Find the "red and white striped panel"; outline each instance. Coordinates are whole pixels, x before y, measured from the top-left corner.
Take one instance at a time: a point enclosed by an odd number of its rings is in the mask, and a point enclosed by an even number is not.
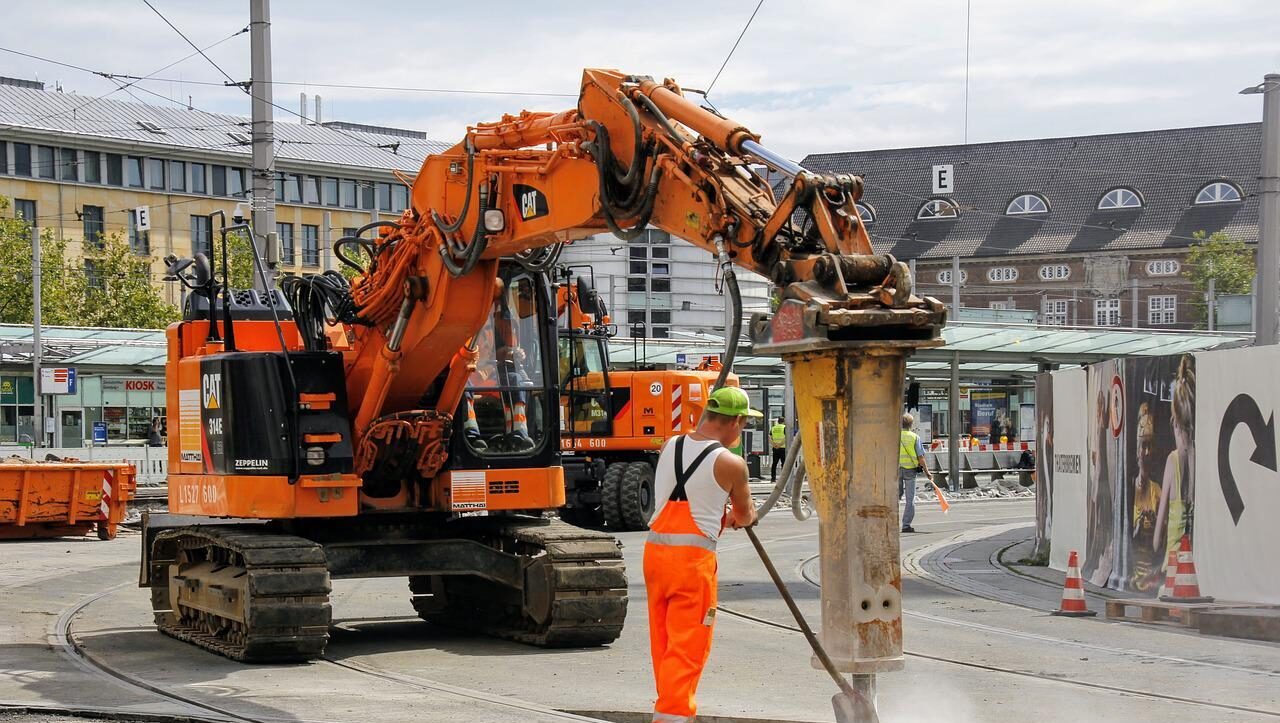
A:
[[[980,444],[976,446],[970,445],[967,449],[970,451],[1027,451],[1032,449],[1032,443],[1026,442],[1010,442],[1004,443]]]
[[[100,519],[105,521],[109,520],[111,505],[111,501],[113,497],[115,480],[113,471],[108,470],[104,470],[102,482],[102,494],[99,507]]]
[[[674,433],[682,429],[682,402],[683,384],[673,384],[671,390],[672,397],[671,408],[671,413],[672,417],[671,428]]]

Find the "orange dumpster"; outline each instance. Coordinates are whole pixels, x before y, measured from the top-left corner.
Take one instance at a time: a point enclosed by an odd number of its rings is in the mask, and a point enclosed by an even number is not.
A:
[[[82,462],[66,460],[58,462],[39,462],[12,458],[0,461],[0,539],[9,539],[82,535],[96,529],[99,539],[113,539],[136,487],[134,465],[121,462]]]

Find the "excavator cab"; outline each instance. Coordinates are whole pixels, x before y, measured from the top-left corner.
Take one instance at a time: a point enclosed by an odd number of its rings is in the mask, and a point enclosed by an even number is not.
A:
[[[607,436],[611,434],[610,393],[608,370],[607,337],[578,330],[562,330],[559,336],[561,427],[563,436],[572,437],[580,435]]]
[[[463,468],[523,466],[550,464],[558,448],[557,409],[553,399],[555,376],[553,349],[553,322],[548,287],[542,274],[530,272],[513,263],[504,263],[500,270],[500,291],[494,296],[488,320],[472,342],[477,354],[474,370],[470,373],[457,416],[459,427],[454,436],[456,458]]]

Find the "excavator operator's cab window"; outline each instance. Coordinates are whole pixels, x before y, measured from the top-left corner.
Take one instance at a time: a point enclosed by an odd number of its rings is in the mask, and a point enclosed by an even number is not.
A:
[[[469,377],[461,411],[465,416],[462,430],[465,441],[471,452],[481,457],[522,456],[532,454],[545,446],[548,435],[548,420],[554,410],[548,408],[548,370],[544,369],[543,332],[544,291],[536,278],[525,273],[508,277],[503,274],[504,288],[495,300],[488,320],[475,339],[477,354],[476,369]]]
[[[559,342],[561,429],[569,434],[609,435],[610,427],[606,354],[603,345],[607,343],[607,339],[578,332],[562,332]]]

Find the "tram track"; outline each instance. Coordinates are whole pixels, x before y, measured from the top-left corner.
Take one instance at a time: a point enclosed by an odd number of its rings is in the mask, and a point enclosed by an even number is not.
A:
[[[308,719],[290,715],[275,716],[243,713],[229,706],[211,703],[201,698],[176,691],[119,668],[89,652],[76,637],[73,625],[75,618],[92,604],[133,583],[121,583],[88,596],[63,610],[54,622],[52,633],[54,647],[81,671],[125,688],[144,698],[153,697],[185,706],[190,710],[169,716],[123,710],[105,711],[101,708],[59,708],[64,711],[89,715],[96,717],[197,723],[327,723],[319,719]],[[330,666],[364,679],[371,679],[419,691],[428,691],[478,704],[509,710],[523,715],[583,723],[604,723],[599,719],[558,710],[535,702],[494,694],[385,670],[377,667],[349,660],[342,660],[326,655],[309,664]]]
[[[1127,687],[1072,679],[1026,670],[904,649],[905,656],[954,666],[1053,683],[1065,686],[1113,693],[1166,702],[1195,706],[1202,708],[1280,718],[1280,711],[1218,702]],[[968,628],[986,635],[996,634],[1058,645],[1078,647],[1097,652],[1202,667],[1274,678],[1280,677],[1280,672],[1234,666],[1085,643],[1012,630],[928,614],[904,610],[904,615],[932,622]],[[718,612],[744,622],[762,627],[795,634],[803,634],[799,627],[718,605]],[[804,582],[821,589],[821,583],[813,577],[812,564],[820,556],[814,555],[802,561],[796,568]]]

